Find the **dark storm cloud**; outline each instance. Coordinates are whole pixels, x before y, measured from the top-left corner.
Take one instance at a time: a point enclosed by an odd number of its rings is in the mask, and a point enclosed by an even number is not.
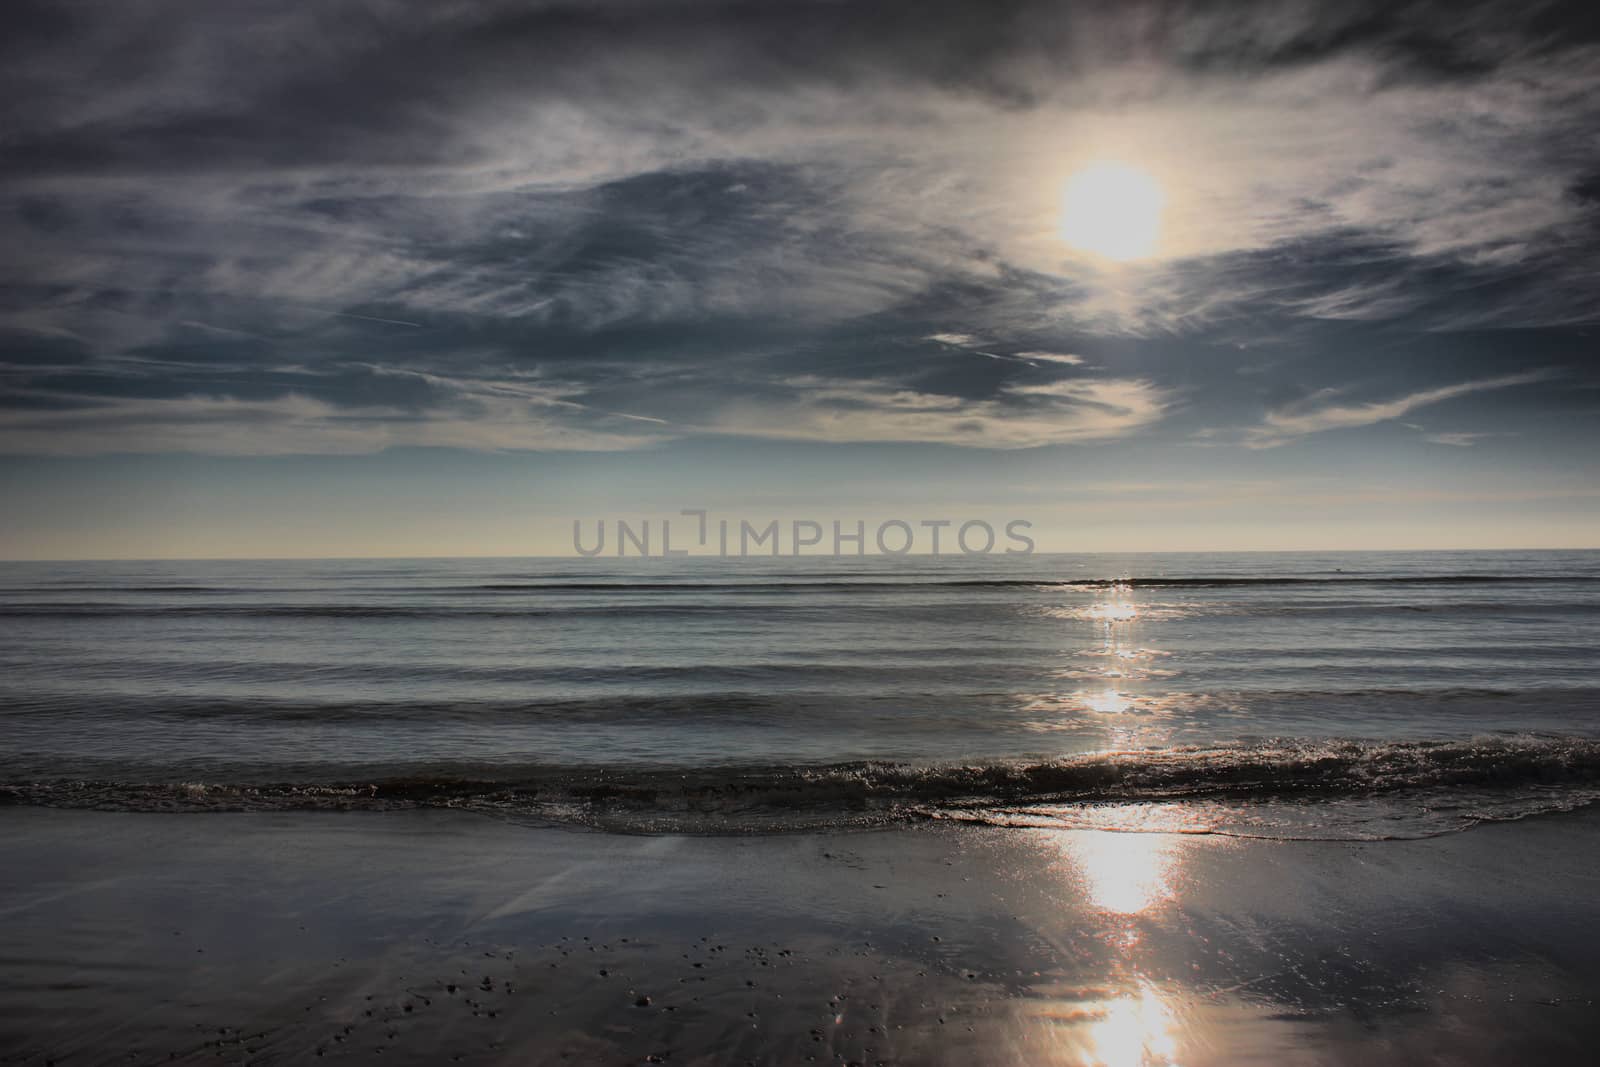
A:
[[[1024,447],[1145,433],[1177,413],[1246,442],[1276,441],[1391,410],[1544,390],[1586,373],[1579,353],[1558,343],[1536,362],[1509,344],[1485,365],[1330,354],[1324,342],[1347,331],[1573,330],[1600,317],[1595,235],[1600,20],[1578,5],[1123,3],[502,3],[156,4],[15,3],[0,14],[0,396],[0,449],[21,450],[359,451],[410,443],[486,448],[625,448],[692,433]],[[1153,262],[1114,272],[1073,256],[1051,233],[1061,179],[1084,159],[1110,155],[1150,168],[1169,192],[1168,245]],[[1243,353],[1232,365],[1191,359],[1183,345]],[[1388,390],[1352,416],[1339,395]]]

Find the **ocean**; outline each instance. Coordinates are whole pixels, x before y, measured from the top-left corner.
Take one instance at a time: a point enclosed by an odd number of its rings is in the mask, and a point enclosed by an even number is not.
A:
[[[511,819],[637,833],[749,833],[939,821],[1338,839],[1417,837],[1587,804],[1600,797],[1600,551],[1285,553],[714,559],[510,559],[9,563],[0,566],[0,802],[171,811],[456,807]]]

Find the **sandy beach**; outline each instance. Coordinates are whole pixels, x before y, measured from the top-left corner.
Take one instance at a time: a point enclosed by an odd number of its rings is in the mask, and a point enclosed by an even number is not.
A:
[[[1544,817],[1425,840],[1369,843],[1271,842],[1201,836],[933,826],[851,834],[652,838],[548,829],[453,812],[158,815],[12,808],[0,814],[0,1061],[8,1064],[397,1062],[408,1063],[797,1063],[1104,1064],[1576,1062],[1600,1039],[1594,1004],[1600,969],[1599,813]]]

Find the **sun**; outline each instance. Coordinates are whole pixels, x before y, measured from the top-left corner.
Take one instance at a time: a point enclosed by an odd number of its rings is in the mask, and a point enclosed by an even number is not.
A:
[[[1065,184],[1060,229],[1061,238],[1073,247],[1113,261],[1124,262],[1147,258],[1155,253],[1159,240],[1165,197],[1159,183],[1143,170],[1116,162],[1093,163],[1072,175]]]

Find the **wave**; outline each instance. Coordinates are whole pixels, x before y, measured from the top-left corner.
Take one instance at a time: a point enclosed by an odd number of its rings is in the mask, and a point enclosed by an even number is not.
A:
[[[88,696],[70,689],[19,690],[0,684],[0,721],[46,723],[56,727],[125,729],[134,724],[166,729],[177,723],[211,723],[245,731],[291,725],[364,729],[380,733],[463,724],[488,730],[506,726],[625,726],[647,722],[683,732],[704,725],[829,729],[853,727],[913,736],[922,731],[948,729],[976,738],[1013,733],[1045,717],[1054,728],[1101,727],[1105,718],[1084,703],[1084,692],[1053,689],[1036,695],[1009,688],[986,696],[960,691],[909,691],[893,701],[872,696],[882,687],[816,686],[779,689],[732,666],[723,673],[724,688],[645,692],[616,689],[572,695],[573,673],[558,673],[548,694],[460,697],[399,693],[362,699],[338,695],[205,692],[121,692]],[[1228,712],[1246,721],[1276,713],[1324,717],[1354,708],[1367,720],[1385,718],[1433,724],[1470,722],[1469,730],[1497,726],[1558,710],[1587,722],[1590,709],[1600,707],[1600,689],[1587,685],[1529,688],[1452,685],[1421,688],[1390,686],[1192,690],[1171,690],[1151,695],[1147,703],[1130,696],[1130,706],[1198,717]],[[887,672],[864,666],[855,681],[878,682]],[[791,667],[790,681],[806,681],[805,667]],[[400,679],[402,689],[428,677]],[[388,678],[387,668],[374,667],[372,676]],[[665,668],[661,677],[671,681],[677,668]],[[236,742],[248,744],[253,736],[244,731]],[[925,674],[907,666],[900,673]]]
[[[283,604],[249,605],[203,604],[158,605],[109,602],[52,602],[0,606],[0,617],[41,618],[158,617],[164,618],[213,617],[280,619],[383,620],[528,619],[545,617],[576,618],[638,618],[658,616],[719,615],[742,612],[776,617],[782,611],[820,611],[824,608],[782,607],[757,604],[689,603],[622,604],[571,607],[546,607],[489,608],[469,606],[399,606],[356,604]]]
[[[1455,586],[1600,582],[1600,575],[1439,574],[1378,576],[1342,575],[1236,577],[1232,576],[1060,578],[908,578],[889,580],[877,577],[859,579],[773,576],[757,580],[735,579],[716,581],[554,580],[509,581],[468,584],[387,585],[366,590],[396,595],[459,595],[463,593],[499,593],[718,592],[729,593],[834,590],[867,592],[977,588],[1110,589],[1173,589],[1260,588],[1310,586]],[[67,583],[0,589],[6,595],[63,593],[142,594],[276,594],[305,590],[267,586],[160,585],[92,585]]]
[[[1351,819],[1395,829],[1394,809],[1408,813],[1419,833],[1442,832],[1485,818],[1510,818],[1579,806],[1600,799],[1600,738],[1499,736],[1438,742],[1295,741],[1097,753],[1051,760],[922,765],[876,762],[686,768],[447,766],[325,770],[299,781],[274,781],[268,772],[221,782],[151,778],[49,779],[0,783],[0,803],[135,811],[375,810],[449,808],[630,832],[752,832],[870,826],[912,820],[951,820],[995,825],[1121,826],[1105,812],[1162,808],[1208,813],[1209,822],[1187,819],[1156,827],[1228,834],[1230,826],[1260,826],[1259,806],[1294,809],[1298,836],[1359,837]],[[1373,802],[1391,803],[1393,810],[1374,816]]]
[[[465,622],[476,620],[550,620],[557,623],[583,620],[720,619],[737,615],[758,624],[840,618],[841,608],[823,601],[662,600],[645,602],[623,599],[614,602],[493,606],[467,603],[450,605],[303,604],[152,604],[105,602],[0,603],[0,619],[192,619]],[[1437,603],[1341,601],[1323,602],[1293,601],[1139,605],[1134,618],[1147,622],[1199,616],[1210,619],[1329,618],[1349,616],[1365,619],[1470,616],[1528,617],[1537,616],[1588,616],[1600,613],[1600,601],[1576,600],[1456,601]],[[950,600],[937,602],[891,601],[850,605],[848,619],[858,621],[875,618],[894,621],[970,620],[976,610],[1005,612],[1012,605]],[[1102,622],[1085,607],[1039,606],[1060,613],[1050,617]]]
[[[1600,581],[1600,575],[1491,575],[1447,574],[1391,576],[1136,577],[1080,579],[1042,578],[1012,579],[937,579],[911,578],[888,581],[876,578],[856,580],[767,579],[702,582],[681,581],[609,582],[542,581],[485,583],[460,588],[492,592],[551,591],[595,592],[606,591],[757,591],[796,589],[902,590],[908,588],[1072,588],[1095,589],[1273,587],[1311,585],[1433,585],[1532,584]],[[449,591],[435,586],[434,591]]]
[[[183,584],[88,584],[70,581],[65,581],[43,585],[17,586],[4,587],[3,592],[10,594],[39,594],[65,592],[78,593],[163,593],[186,594],[225,594],[256,591],[250,587]]]

